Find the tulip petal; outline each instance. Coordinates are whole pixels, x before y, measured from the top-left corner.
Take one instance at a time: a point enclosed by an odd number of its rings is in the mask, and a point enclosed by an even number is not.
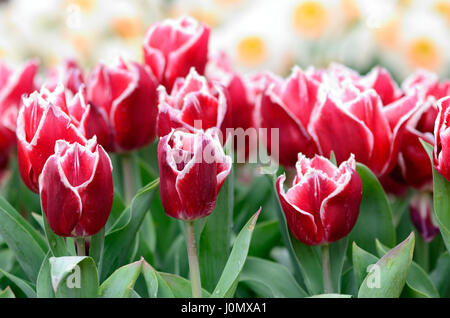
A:
[[[283,165],[289,167],[294,166],[299,152],[301,152],[308,156],[313,155],[316,151],[316,147],[312,138],[306,131],[299,120],[291,113],[275,95],[270,88],[267,92],[261,96],[258,105],[260,117],[260,127],[267,129],[267,138],[266,145],[270,154],[277,159]],[[272,129],[279,129],[279,140],[277,145],[272,144]],[[279,149],[279,154],[275,153],[278,145]]]
[[[309,129],[313,137],[320,146],[321,153],[327,157],[329,157],[332,150],[335,154],[337,162],[342,163],[347,159],[352,152],[355,156],[357,161],[367,163],[371,158],[374,144],[373,135],[364,123],[348,112],[337,106],[328,96],[325,101],[320,105],[317,113],[312,120]]]
[[[58,164],[58,158],[53,154],[47,161],[44,167],[42,175],[40,179],[40,191],[41,203],[51,228],[57,235],[64,236],[72,236],[72,233],[81,215],[82,204],[79,196],[68,183]]]
[[[359,209],[362,196],[362,183],[360,178],[355,169],[355,164],[354,159],[342,163],[339,169],[345,176],[338,182],[338,186],[335,191],[323,200],[320,213],[324,228],[325,236],[328,242],[333,242],[340,239],[348,234],[354,226],[357,220],[359,213]]]
[[[107,154],[101,146],[97,146],[96,154],[96,158],[90,160],[95,160],[93,168],[93,173],[87,181],[77,189],[81,198],[82,206],[82,213],[75,230],[78,235],[85,235],[89,236],[97,233],[106,223],[112,207],[114,190],[112,176],[112,164]]]
[[[130,69],[135,75],[135,85],[130,84],[126,90],[114,100],[111,114],[114,124],[117,144],[124,150],[129,150],[139,148],[149,143],[154,139],[156,131],[157,101],[157,95],[156,90],[157,82],[147,70],[141,65],[131,61]]]
[[[175,186],[182,205],[184,209],[184,215],[183,219],[189,220],[209,215],[215,207],[218,190],[217,177],[217,166],[214,156],[211,161],[206,158],[207,154],[204,155],[204,151],[211,147],[211,140],[206,138],[202,133],[195,136],[194,151],[194,156],[187,164],[178,176],[176,182]]]
[[[181,218],[184,216],[180,213],[183,209],[178,193],[175,187],[176,182],[179,172],[173,168],[170,164],[171,160],[169,152],[170,151],[170,147],[168,143],[171,138],[173,133],[171,133],[161,138],[160,139],[158,145],[158,157],[160,181],[160,192],[161,202],[165,210],[166,214],[175,218]]]
[[[297,239],[306,244],[313,245],[320,243],[323,239],[320,235],[320,229],[316,226],[314,216],[311,214],[299,208],[289,201],[283,188],[283,186],[286,176],[282,174],[277,180],[277,191],[283,211],[284,211],[288,225],[292,233]],[[311,198],[306,195],[302,198],[306,199],[303,204],[306,205],[310,204]],[[291,196],[298,194],[301,195],[301,191],[295,190]]]
[[[187,75],[191,67],[194,67],[199,74],[203,74],[206,65],[210,30],[208,26],[203,26],[200,32],[199,32],[178,49],[173,51],[168,55],[165,73],[165,84],[170,90],[177,77],[182,77]]]

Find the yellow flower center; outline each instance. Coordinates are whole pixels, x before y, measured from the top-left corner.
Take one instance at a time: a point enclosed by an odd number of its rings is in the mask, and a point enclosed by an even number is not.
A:
[[[435,11],[436,11],[446,19],[447,23],[449,23],[450,25],[450,1],[446,0],[440,0],[442,1],[438,1],[435,5]]]
[[[300,34],[311,38],[320,37],[325,31],[329,23],[329,13],[327,9],[324,5],[319,2],[315,1],[304,1],[296,6],[294,9],[293,18],[293,25],[295,30]]]
[[[399,20],[396,18],[391,19],[378,28],[375,28],[374,30],[377,41],[384,47],[390,49],[395,49],[399,42]]]
[[[200,21],[210,26],[210,27],[214,27],[218,25],[218,18],[216,13],[211,10],[206,9],[202,8],[196,8],[189,11],[189,15],[190,15],[199,21]]]
[[[421,37],[412,41],[407,47],[407,57],[412,66],[416,67],[420,67],[432,70],[436,70],[440,66],[441,62],[441,55],[438,46],[429,38],[425,37]]]
[[[96,2],[96,0],[67,0],[68,4],[71,5],[77,5],[83,12],[87,12],[91,11],[94,7]]]
[[[413,1],[414,0],[398,0],[398,4],[401,6],[406,8],[412,5]]]
[[[262,63],[266,59],[267,55],[267,50],[266,45],[264,41],[261,37],[257,36],[249,36],[242,38],[239,42],[237,46],[237,55],[240,61],[248,65],[257,65]]]
[[[117,34],[121,37],[127,39],[134,38],[140,35],[141,35],[142,25],[140,20],[136,17],[117,17],[112,21],[112,25],[113,29],[115,32]]]
[[[360,17],[360,13],[356,0],[341,0],[341,8],[343,12],[345,19],[347,23],[351,23],[359,19]]]

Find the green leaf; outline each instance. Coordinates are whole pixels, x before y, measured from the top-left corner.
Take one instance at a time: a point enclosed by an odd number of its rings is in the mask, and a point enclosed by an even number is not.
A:
[[[320,256],[320,246],[311,246],[301,243],[292,236],[292,243],[296,256],[301,268],[305,284],[310,294],[314,295],[319,294],[323,292],[323,283],[322,268]]]
[[[43,220],[44,230],[48,244],[52,253],[54,257],[66,256],[70,255],[66,247],[66,242],[64,238],[55,234],[50,227],[47,219],[44,213],[43,212],[42,218]]]
[[[321,294],[317,295],[314,295],[307,298],[350,298],[354,297],[352,295],[342,294]]]
[[[256,225],[253,235],[253,238],[250,246],[249,255],[264,258],[268,258],[269,254],[273,247],[278,244],[281,240],[281,236],[279,228],[278,220],[271,220],[269,221],[262,222]]]
[[[36,281],[40,267],[48,249],[46,242],[40,234],[26,221],[22,217],[3,197],[0,197],[0,234],[10,249],[16,257],[20,265],[31,281]]]
[[[421,140],[422,144],[427,152],[430,158],[433,171],[433,191],[434,209],[435,217],[439,226],[442,237],[446,247],[450,253],[450,182],[445,179],[435,168],[433,162],[433,146],[426,142]]]
[[[407,274],[409,270],[412,259],[414,248],[414,233],[412,232],[408,238],[385,254],[374,266],[372,271],[367,275],[360,287],[358,295],[359,298],[396,298],[400,296],[406,281]]]
[[[364,165],[357,163],[357,171],[361,177],[363,188],[363,193],[359,217],[353,229],[349,235],[350,242],[354,241],[363,249],[371,253],[376,253],[375,238],[379,239],[382,243],[390,247],[395,246],[396,237],[394,224],[390,206],[385,193],[381,185],[375,175]]]
[[[222,274],[217,285],[214,290],[212,297],[232,297],[238,282],[239,276],[244,266],[247,257],[252,235],[261,209],[250,218],[250,219],[238,235],[235,241],[231,252]]]
[[[133,287],[142,269],[143,259],[139,261],[123,266],[118,269],[109,277],[103,282],[99,289],[99,296],[103,298],[130,298],[132,295]]]
[[[341,292],[341,278],[344,262],[346,257],[346,253],[348,245],[348,237],[345,237],[329,245],[331,272],[333,284],[334,291]]]
[[[450,279],[448,279],[450,276],[450,256],[448,252],[444,252],[438,259],[437,264],[435,268],[431,274],[430,277],[434,284],[437,288],[441,297],[450,298]]]
[[[408,272],[406,279],[406,286],[404,292],[404,296],[410,298],[427,298],[431,297],[435,298],[439,297],[439,294],[428,275],[426,273],[416,262],[412,261],[411,265]],[[376,243],[377,247],[378,255],[382,255],[388,252],[388,248],[382,244],[378,240]]]
[[[98,275],[94,260],[90,257],[84,256],[65,256],[61,257],[50,257],[49,259],[51,280],[53,290],[58,298],[90,298],[97,297],[98,285],[99,287]]]
[[[308,295],[297,283],[292,275],[285,266],[280,264],[263,259],[249,256],[241,273],[239,281],[244,282],[261,297],[293,298],[300,297],[307,297]]]
[[[0,298],[15,298],[15,296],[10,287],[9,286],[7,287],[2,291],[0,291]]]
[[[148,210],[153,194],[153,190],[159,185],[159,179],[157,179],[148,184],[138,192],[127,209],[117,221],[117,224],[121,224],[121,226],[113,226],[110,232],[106,234],[104,244],[104,251],[101,265],[98,267],[101,269],[100,276],[102,281],[106,277],[116,268],[126,263],[130,253],[130,249],[135,241],[137,233]],[[126,219],[125,223],[120,219]]]
[[[199,264],[201,275],[202,286],[208,291],[212,291],[216,285],[225,266],[229,254],[233,212],[234,189],[233,186],[233,169],[230,174],[225,180],[217,199],[215,208],[211,215],[206,218],[206,222],[200,235],[199,248]]]
[[[103,227],[98,233],[92,236],[91,235],[90,241],[89,256],[93,258],[94,262],[98,265],[101,265],[101,259],[103,255],[104,242],[105,232],[105,228]],[[101,269],[99,269],[100,273]]]
[[[5,271],[0,268],[0,274],[2,274],[10,281],[19,289],[25,294],[27,298],[36,298],[36,294],[33,287],[27,282],[20,278],[12,274]]]
[[[192,297],[192,289],[190,281],[184,278],[174,274],[168,273],[163,273],[159,272],[160,277],[165,281],[168,287],[169,287],[175,298],[188,298]],[[202,297],[210,297],[210,294],[204,289],[202,289]]]
[[[52,255],[51,251],[49,251],[46,256],[42,263],[37,280],[36,287],[37,298],[54,298],[55,296],[53,289],[51,278],[50,265],[49,259]]]
[[[355,277],[356,286],[360,287],[362,283],[368,272],[368,267],[377,263],[379,257],[377,257],[357,246],[357,245],[354,241],[353,244],[352,253],[353,269]]]
[[[267,175],[272,184],[272,196],[275,198],[276,206],[275,210],[280,228],[282,238],[283,242],[287,249],[291,263],[293,268],[294,276],[297,280],[298,283],[303,283],[305,279],[305,286],[306,284],[307,277],[304,276],[304,273],[296,254],[293,243],[297,242],[297,240],[292,240],[288,229],[286,219],[279,200],[276,188],[276,176],[271,176]],[[310,287],[306,286],[309,291]]]
[[[175,297],[171,289],[167,283],[155,269],[151,265],[144,261],[142,271],[147,287],[148,293],[151,298],[173,298]]]
[[[106,231],[104,232],[109,233],[114,225],[116,225],[117,221],[126,209],[126,206],[121,196],[118,192],[117,189],[114,189],[113,205],[105,227]]]
[[[150,298],[156,298],[158,295],[158,286],[159,288],[158,277],[157,272],[154,270],[152,266],[145,261],[144,260],[142,267],[142,271],[146,284],[148,293]]]

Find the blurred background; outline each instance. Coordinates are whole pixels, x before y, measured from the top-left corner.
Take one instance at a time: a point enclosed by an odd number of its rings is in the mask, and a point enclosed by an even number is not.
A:
[[[442,77],[448,78],[450,74],[450,0],[219,0],[6,0],[0,0],[0,59],[19,62],[32,57],[38,57],[44,67],[53,67],[66,57],[76,58],[84,67],[91,67],[99,60],[108,60],[118,55],[142,61],[142,42],[147,28],[155,21],[182,15],[190,15],[210,25],[213,31],[210,46],[211,55],[222,49],[230,55],[237,69],[246,72],[268,69],[285,76],[294,64],[302,66],[327,66],[331,61],[341,62],[364,73],[376,64],[381,64],[391,71],[396,80],[400,81],[417,68],[425,68],[436,72]]]

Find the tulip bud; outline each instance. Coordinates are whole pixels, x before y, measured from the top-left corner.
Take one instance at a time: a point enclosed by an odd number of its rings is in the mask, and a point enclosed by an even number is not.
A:
[[[17,123],[17,137],[18,147],[17,151],[19,171],[24,182],[34,192],[38,193],[38,179],[44,165],[48,157],[54,153],[55,144],[57,140],[63,139],[69,142],[78,142],[83,145],[86,140],[82,133],[77,129],[69,115],[69,109],[66,102],[64,86],[60,85],[52,92],[48,91],[45,87],[39,92],[34,92],[28,97],[23,99],[23,104],[18,116]]]
[[[44,85],[51,90],[55,89],[58,84],[61,83],[70,91],[74,94],[76,94],[84,83],[84,79],[83,72],[76,61],[71,59],[67,59],[56,69],[52,69],[49,74],[47,83]]]
[[[170,133],[173,128],[183,128],[193,132],[198,129],[206,130],[214,127],[220,129],[225,136],[226,131],[231,125],[228,110],[228,103],[223,87],[215,83],[208,82],[205,77],[199,75],[193,67],[185,79],[179,78],[175,84],[170,95],[167,93],[165,88],[160,86],[159,91],[159,112],[157,120],[158,134],[161,137]]]
[[[87,142],[85,146],[76,142],[72,143],[62,140],[58,140],[55,147],[55,152],[46,162],[39,181],[40,185],[40,195],[42,206],[51,228],[57,235],[64,236],[81,237],[94,235],[105,225],[112,207],[113,195],[112,164],[108,156],[101,146],[97,145],[95,137]]]
[[[434,145],[434,129],[436,118],[438,113],[437,100],[449,94],[447,91],[445,82],[439,83],[438,76],[434,73],[422,70],[415,73],[410,76],[403,82],[402,86],[405,96],[410,96],[419,95],[421,98],[417,112],[409,119],[401,142],[399,151],[398,162],[391,174],[392,179],[401,184],[414,187],[419,190],[431,189],[432,185],[432,170],[429,164],[429,157],[422,145],[420,139]]]
[[[297,173],[292,186],[286,193],[283,187],[285,179],[285,175],[280,176],[277,180],[277,190],[279,199],[289,227],[293,235],[304,244],[314,245],[331,243],[345,237],[352,229],[356,222],[359,213],[362,194],[362,182],[355,168],[354,155],[337,167],[324,157],[316,155],[313,159],[306,158],[303,154],[299,154],[296,169]]]
[[[236,129],[241,128],[245,130],[251,127],[255,127],[254,120],[254,101],[253,94],[251,94],[251,85],[247,79],[232,69],[230,58],[223,51],[219,55],[209,61],[206,72],[208,79],[221,83],[227,92],[229,99],[229,107],[228,111],[231,112],[231,127]]]
[[[206,25],[201,25],[194,19],[190,17],[182,17],[178,19],[169,19],[153,24],[147,32],[143,46],[145,59],[145,63],[150,67],[161,84],[170,92],[175,81],[179,77],[185,77],[193,66],[200,74],[203,74],[207,60],[210,29]]]
[[[232,169],[231,157],[225,155],[216,133],[211,130],[204,132],[200,130],[194,133],[187,132],[177,129],[160,139],[158,146],[158,155],[160,179],[160,191],[162,204],[167,215],[182,220],[192,220],[208,216],[214,209],[218,193],[224,181]]]
[[[275,77],[266,76],[262,76],[259,80],[262,85],[268,85],[266,90],[262,89],[262,94],[257,100],[257,112],[259,115],[259,127],[267,129],[267,144],[268,152],[284,166],[290,167],[294,166],[299,152],[305,153],[307,156],[311,156],[317,152],[317,147],[315,142],[307,130],[312,111],[316,104],[316,99],[318,84],[316,81],[310,78],[300,68],[294,68],[293,72],[286,81],[280,83]],[[279,154],[273,153],[272,136],[272,129],[279,129],[279,134],[280,138],[279,143]]]
[[[433,200],[432,193],[424,192],[415,194],[410,203],[410,213],[411,221],[425,242],[431,242],[434,238],[439,232],[439,227],[434,219],[433,212]]]
[[[38,68],[38,62],[35,60],[31,60],[25,64],[22,68],[16,71],[9,67],[5,64],[0,62],[0,122],[1,130],[9,129],[12,133],[11,135],[5,131],[4,138],[9,139],[13,145],[15,141],[16,122],[22,99],[22,95],[32,93],[35,89],[35,78]]]
[[[449,181],[450,181],[450,96],[443,98],[438,101],[439,112],[436,120],[435,129],[434,165],[437,171]]]
[[[153,75],[147,67],[134,62],[126,62],[121,58],[116,65],[110,67],[100,64],[96,67],[88,80],[87,91],[87,97],[92,109],[90,116],[95,117],[86,119],[91,129],[86,128],[87,137],[98,136],[98,142],[104,146],[106,150],[120,152],[141,148],[151,142],[155,136],[157,109],[157,82]],[[98,132],[95,128],[97,120],[102,117]]]

